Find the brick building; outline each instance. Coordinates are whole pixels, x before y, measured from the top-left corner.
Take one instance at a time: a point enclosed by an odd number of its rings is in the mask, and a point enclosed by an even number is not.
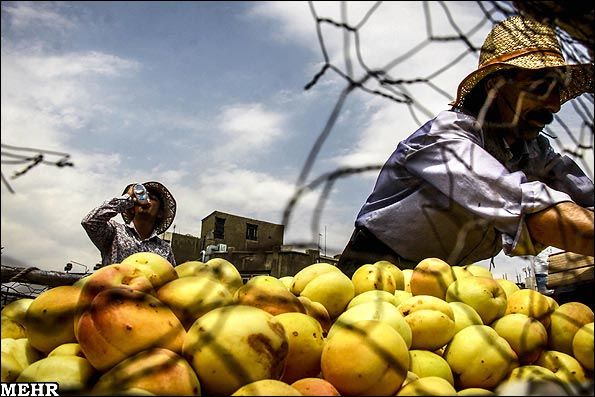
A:
[[[279,277],[294,275],[300,270],[314,263],[321,262],[336,264],[338,258],[321,255],[320,249],[307,249],[300,251],[284,244],[284,225],[269,222],[235,215],[219,211],[214,211],[201,220],[201,233],[200,237],[179,234],[168,232],[164,233],[163,238],[171,243],[177,265],[192,260],[196,260],[205,262],[209,259],[217,257],[223,258],[233,263],[245,279],[258,274],[265,274]]]

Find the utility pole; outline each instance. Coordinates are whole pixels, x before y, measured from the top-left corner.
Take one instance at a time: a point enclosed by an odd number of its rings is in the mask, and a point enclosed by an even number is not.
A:
[[[326,242],[327,232],[326,233],[327,228],[325,224],[324,240],[324,254],[326,257],[327,253],[327,246]]]

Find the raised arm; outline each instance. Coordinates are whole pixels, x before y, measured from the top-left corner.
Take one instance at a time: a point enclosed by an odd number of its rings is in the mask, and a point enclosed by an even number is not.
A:
[[[584,208],[572,202],[562,202],[546,209],[535,213],[529,214],[526,218],[526,223],[532,239],[546,246],[551,246],[571,252],[584,255],[594,256],[594,212]]]
[[[92,210],[82,219],[81,224],[87,233],[92,242],[103,252],[108,248],[113,240],[115,233],[115,229],[114,225],[110,223],[111,219],[134,205],[133,200],[127,193],[126,195],[106,201]]]

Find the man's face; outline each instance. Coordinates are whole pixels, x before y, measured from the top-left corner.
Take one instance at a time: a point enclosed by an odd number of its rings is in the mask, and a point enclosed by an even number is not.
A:
[[[562,78],[558,72],[552,70],[548,71],[532,71],[520,69],[510,77],[493,79],[491,89],[497,89],[497,95],[494,101],[495,110],[501,119],[497,121],[508,127],[507,139],[513,141],[519,139],[527,140],[536,138],[545,126],[553,121],[553,114],[560,110],[560,90]]]
[[[149,199],[150,199],[148,204],[143,204],[135,203],[135,215],[138,216],[149,217],[155,219],[160,215],[161,206],[161,202],[159,197],[152,192],[148,190]]]

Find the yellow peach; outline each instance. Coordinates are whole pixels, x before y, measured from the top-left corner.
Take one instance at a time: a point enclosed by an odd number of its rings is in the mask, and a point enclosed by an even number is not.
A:
[[[214,309],[197,319],[188,331],[183,343],[183,355],[197,373],[205,394],[228,395],[249,383],[264,379],[281,379],[288,352],[288,342],[282,324],[269,313],[256,307],[244,305],[231,305]]]
[[[183,358],[170,350],[162,348],[152,348],[138,353],[126,359],[115,366],[100,376],[92,391],[99,395],[112,394],[133,389],[140,389],[156,395],[201,395],[201,389],[199,379],[190,364]]]
[[[152,347],[164,347],[177,353],[181,352],[185,331],[182,324],[171,310],[164,304],[152,295],[125,287],[111,288],[99,293],[93,300],[89,308],[82,315],[78,324],[78,341],[85,356],[94,367],[103,372],[132,355]]]
[[[376,320],[365,320],[354,323],[352,327],[338,329],[333,337],[327,340],[321,358],[321,365],[323,378],[330,382],[343,395],[392,395],[399,389],[406,378],[409,366],[409,355],[407,347],[402,337],[394,328],[387,324]]]
[[[78,306],[81,290],[77,287],[65,285],[52,288],[43,292],[34,299],[29,306],[25,318],[27,336],[32,346],[44,353],[47,354],[56,347],[65,343],[76,342],[74,325],[75,315]]]
[[[413,270],[410,281],[410,288],[412,295],[430,295],[438,298],[444,300],[448,288],[455,280],[455,275],[449,264],[438,258],[426,258],[418,263]]]
[[[295,312],[277,314],[275,317],[283,326],[288,342],[288,353],[284,372],[281,380],[285,382],[290,383],[302,378],[317,376],[320,372],[320,359],[325,342],[322,328],[318,321],[306,314]]]

